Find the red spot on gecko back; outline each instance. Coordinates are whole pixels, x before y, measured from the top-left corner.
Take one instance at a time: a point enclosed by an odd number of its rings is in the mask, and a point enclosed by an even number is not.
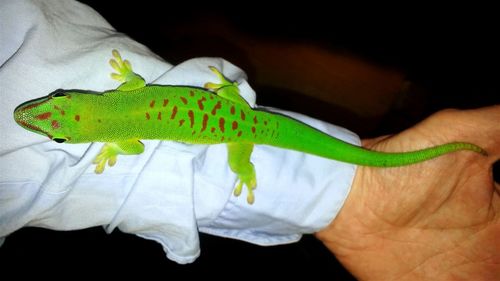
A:
[[[172,109],[172,113],[170,119],[174,119],[177,113],[177,106],[174,106],[173,111]]]
[[[179,120],[179,127],[180,127],[184,124],[185,120],[184,119],[180,119],[182,120]]]
[[[155,104],[155,100],[152,100],[149,105],[152,109],[153,108]]]
[[[243,110],[240,111],[241,115],[241,120],[244,121],[246,117],[246,116]]]
[[[235,121],[233,121],[232,124],[232,130],[236,130],[238,127],[238,123]]]
[[[239,131],[237,135],[239,137],[241,137],[242,133],[242,131]]]
[[[186,98],[181,96],[180,98],[184,105],[187,105],[188,101]]]
[[[75,115],[75,119],[78,123],[80,120],[80,115]]]
[[[256,125],[258,123],[257,116],[254,116],[253,120]]]
[[[219,100],[214,107],[211,112],[212,115],[216,115],[217,111],[217,110],[221,109],[222,105],[221,107],[221,103]]]
[[[202,127],[200,132],[202,132],[206,129],[208,121],[208,115],[205,113],[203,116]]]
[[[221,117],[219,120],[219,127],[222,133],[224,133],[225,129],[224,124],[225,126],[225,119]]]
[[[207,99],[203,96],[202,98],[197,101],[198,105],[198,107],[201,109],[199,110],[204,110],[204,107],[203,102],[207,101],[205,100]]]
[[[52,113],[50,112],[46,112],[41,114],[40,114],[35,117],[36,119],[41,120],[45,120],[51,117]]]
[[[235,113],[235,107],[233,106],[231,106],[230,111],[231,115],[234,115]]]
[[[188,111],[188,115],[190,122],[190,128],[193,128],[194,122],[194,114],[192,110],[190,110]]]
[[[251,130],[254,135],[256,131],[256,128],[253,126],[252,128],[251,126]]]
[[[150,115],[147,111],[145,114],[147,120],[150,120]]]
[[[166,107],[168,105],[169,101],[168,99],[164,99],[163,102],[163,107]]]
[[[210,130],[213,134],[215,131],[215,127],[211,127],[211,130]]]
[[[191,90],[189,94],[190,94],[191,98],[192,97],[195,95],[194,91]]]
[[[158,112],[157,119],[160,120],[162,119],[161,112]]]
[[[60,128],[60,124],[55,120],[52,120],[51,125],[53,129],[58,129]]]

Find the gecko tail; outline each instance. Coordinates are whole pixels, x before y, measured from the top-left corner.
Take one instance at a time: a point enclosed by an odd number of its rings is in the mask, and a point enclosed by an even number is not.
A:
[[[374,151],[369,151],[369,153],[375,155],[368,160],[368,163],[361,163],[367,166],[384,167],[394,167],[414,164],[436,158],[443,155],[459,151],[470,151],[478,153],[487,157],[487,152],[483,149],[475,144],[464,142],[452,142],[419,150],[397,153],[389,153]]]
[[[279,136],[270,144],[274,146],[295,150],[339,161],[363,166],[382,167],[394,167],[414,164],[435,158],[450,153],[463,150],[475,152],[485,156],[488,155],[486,151],[480,147],[474,144],[466,142],[453,142],[413,151],[403,152],[384,152],[371,150],[342,141],[305,124],[283,116],[279,116],[280,126],[281,130]]]

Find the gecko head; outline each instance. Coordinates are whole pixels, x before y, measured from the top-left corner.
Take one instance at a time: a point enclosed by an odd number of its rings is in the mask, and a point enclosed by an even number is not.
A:
[[[47,96],[29,101],[22,104],[17,107],[14,112],[14,119],[19,125],[28,130],[48,137],[53,140],[59,143],[66,142],[73,142],[71,132],[79,118],[74,112],[74,108],[72,108],[72,97],[74,94],[65,90],[56,90]]]

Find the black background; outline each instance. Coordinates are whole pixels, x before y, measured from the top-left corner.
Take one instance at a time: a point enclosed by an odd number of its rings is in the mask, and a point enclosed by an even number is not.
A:
[[[177,28],[191,21],[204,21],[213,17],[222,18],[241,34],[262,40],[273,40],[312,44],[338,52],[353,54],[371,62],[400,70],[423,90],[425,98],[418,111],[409,115],[404,112],[409,105],[393,108],[373,129],[366,131],[360,126],[362,137],[401,130],[417,122],[433,112],[447,107],[470,108],[499,103],[498,69],[499,57],[498,34],[499,18],[491,7],[473,7],[451,4],[445,7],[427,6],[398,7],[364,6],[346,8],[336,5],[282,4],[278,7],[241,3],[247,7],[239,7],[236,2],[229,6],[215,1],[201,5],[193,3],[173,6],[167,2],[141,1],[131,5],[119,2],[110,5],[100,1],[84,1],[102,14],[115,28],[147,46],[173,64],[195,57],[204,56],[237,57],[238,51],[230,47],[215,47],[209,42],[193,49],[180,44],[187,42],[197,42],[197,38],[180,37]],[[355,280],[315,238],[306,235],[299,243],[272,247],[261,247],[238,241],[201,234],[201,257],[191,265],[179,265],[166,259],[160,244],[116,231],[109,236],[99,227],[79,231],[59,232],[41,229],[24,228],[9,236],[0,250],[0,266],[4,273],[20,264],[29,268],[37,266],[55,266],[72,270],[76,273],[97,273],[101,267],[122,277],[132,273],[152,274],[170,280],[178,273],[187,278],[201,274],[223,278],[261,278],[271,273],[286,278],[301,276],[327,276],[336,280]],[[257,103],[295,110],[298,104],[321,104],[299,94],[287,100],[264,94],[270,88],[252,82],[252,66],[236,59],[236,63],[250,72],[249,81],[259,94]],[[335,124],[336,117],[325,107],[301,107],[301,113],[320,117]],[[359,133],[355,123],[339,124]],[[44,276],[48,272],[38,272]]]

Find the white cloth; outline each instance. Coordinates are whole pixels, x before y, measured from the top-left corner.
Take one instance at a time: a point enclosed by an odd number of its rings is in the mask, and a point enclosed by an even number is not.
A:
[[[0,2],[0,94],[2,107],[0,113],[0,246],[5,237],[24,226],[34,226],[60,230],[72,230],[101,225],[109,232],[116,228],[161,243],[169,259],[181,263],[193,262],[199,254],[198,231],[242,240],[262,245],[272,245],[297,241],[303,233],[311,233],[328,225],[340,209],[349,191],[355,170],[355,166],[293,151],[259,145],[255,147],[251,160],[255,164],[258,182],[255,205],[247,205],[245,191],[238,199],[231,194],[237,179],[227,165],[225,145],[189,145],[175,142],[145,141],[145,152],[137,156],[119,156],[117,164],[100,175],[95,175],[92,161],[103,144],[59,144],[23,129],[14,122],[12,112],[22,102],[44,96],[58,88],[85,89],[99,91],[115,88],[120,84],[108,77],[112,70],[108,64],[112,49],[118,49],[123,57],[131,61],[135,71],[151,83],[201,86],[208,81],[218,81],[207,67],[213,65],[220,69],[228,78],[239,82],[242,94],[251,104],[255,104],[255,94],[245,80],[245,74],[232,64],[217,58],[197,58],[172,67],[140,44],[115,31],[103,18],[90,8],[80,3],[71,1],[51,1],[5,0]],[[359,138],[347,130],[297,114],[282,112],[350,143],[359,144]]]

